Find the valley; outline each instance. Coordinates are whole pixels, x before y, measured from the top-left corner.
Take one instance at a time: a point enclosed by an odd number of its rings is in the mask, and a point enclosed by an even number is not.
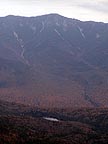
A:
[[[77,109],[40,109],[36,107],[32,107],[14,103],[10,103],[5,101],[0,101],[0,143],[3,144],[15,144],[19,143],[23,144],[27,143],[28,144],[32,143],[33,144],[37,143],[38,144],[60,144],[58,143],[69,144],[107,144],[108,140],[108,109],[106,108],[99,108],[93,109],[95,108],[87,109],[89,108]]]

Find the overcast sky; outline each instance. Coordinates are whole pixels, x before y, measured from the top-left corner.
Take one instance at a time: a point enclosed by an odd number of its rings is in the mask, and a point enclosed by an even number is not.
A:
[[[87,20],[100,21],[107,22],[108,24],[108,0],[0,0],[0,16],[12,15],[29,16],[34,16],[46,14],[53,13],[57,13],[63,15],[67,17],[74,18],[86,21]]]

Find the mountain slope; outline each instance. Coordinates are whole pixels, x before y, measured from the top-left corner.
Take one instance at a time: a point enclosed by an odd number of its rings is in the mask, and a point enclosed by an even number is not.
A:
[[[15,101],[41,107],[92,107],[107,106],[108,96],[107,98],[108,84],[108,57],[107,59],[108,43],[107,39],[108,37],[108,24],[103,23],[89,22],[82,22],[78,20],[73,19],[69,19],[56,14],[51,14],[42,16],[29,18],[25,17],[9,16],[0,18],[0,56],[1,60],[0,71],[1,74],[0,79],[0,98],[5,100],[6,99],[10,101]]]

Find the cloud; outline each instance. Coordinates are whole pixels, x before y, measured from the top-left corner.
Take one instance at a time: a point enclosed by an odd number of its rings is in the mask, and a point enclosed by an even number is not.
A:
[[[108,1],[104,0],[105,1],[97,0],[95,1],[86,1],[82,3],[81,3],[77,6],[84,8],[89,9],[87,10],[95,11],[99,12],[106,13],[108,12],[108,6],[107,8],[108,4]]]

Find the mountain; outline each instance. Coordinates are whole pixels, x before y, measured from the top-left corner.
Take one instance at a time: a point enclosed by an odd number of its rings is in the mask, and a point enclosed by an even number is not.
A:
[[[108,27],[107,23],[89,21],[85,22],[80,21],[75,19],[71,19],[61,16],[57,14],[51,14],[35,17],[26,17],[14,16],[10,15],[5,17],[0,17],[0,99],[4,100],[37,106],[43,108],[50,108],[54,107],[59,108],[66,107],[108,107],[108,96],[107,98],[108,89]]]

